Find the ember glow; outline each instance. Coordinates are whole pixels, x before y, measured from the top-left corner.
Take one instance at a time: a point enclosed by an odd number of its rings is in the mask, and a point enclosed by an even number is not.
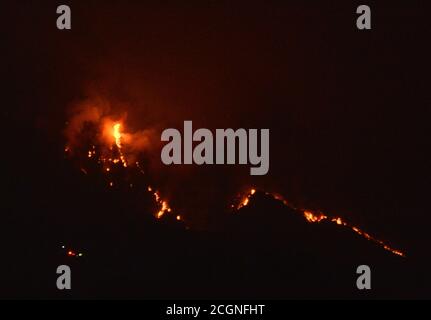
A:
[[[322,214],[315,214],[309,211],[304,211],[304,216],[308,222],[312,223],[319,222],[328,218],[326,215]]]
[[[254,195],[256,191],[255,189],[251,189],[249,193],[245,196],[242,199],[237,207],[237,210],[241,209],[243,207],[247,206],[249,204],[250,198]],[[234,205],[233,207],[235,207]]]
[[[67,249],[66,246],[62,245],[61,248],[64,252],[65,250],[65,254],[69,257],[79,258],[83,256],[83,253],[79,252],[74,251],[76,250],[71,249]]]
[[[153,191],[153,189],[150,185],[147,190],[148,190],[148,192],[152,193],[156,202],[159,206],[160,209],[159,210],[155,215],[157,219],[158,219],[162,218],[165,214],[166,212],[170,213],[172,210],[166,200],[162,200],[159,192],[157,191]],[[178,219],[179,216],[177,216],[177,221],[181,219]]]
[[[320,212],[316,212],[309,210],[298,209],[302,212],[307,222],[312,223],[319,223],[324,221],[348,228],[357,234],[372,242],[376,243],[384,249],[398,256],[405,257],[405,253],[399,250],[393,248],[388,245],[382,241],[372,236],[366,232],[355,226],[350,225],[340,217],[331,217],[325,214]],[[238,210],[250,204],[253,196],[256,193],[256,189],[253,188],[245,195],[237,206],[232,206]],[[266,195],[280,201],[285,205],[290,207],[295,210],[299,210],[296,208],[291,206],[287,204],[287,201],[283,199],[280,195],[274,195],[265,191]]]

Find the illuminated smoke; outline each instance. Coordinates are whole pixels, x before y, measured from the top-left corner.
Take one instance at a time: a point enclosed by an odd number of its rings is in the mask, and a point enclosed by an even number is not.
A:
[[[71,111],[71,115],[66,125],[65,134],[67,141],[65,152],[70,153],[82,153],[87,147],[87,154],[88,158],[95,157],[97,151],[99,160],[107,165],[110,163],[121,163],[125,168],[130,163],[134,163],[142,154],[153,152],[156,145],[155,130],[151,127],[144,130],[131,131],[127,131],[124,124],[128,114],[124,111],[125,107],[116,107],[117,110],[113,111],[114,107],[108,101],[98,98],[93,98],[77,104]]]
[[[84,151],[86,158],[94,161],[101,166],[102,171],[107,175],[108,181],[108,186],[112,188],[116,185],[110,176],[113,168],[122,167],[126,170],[131,166],[138,170],[141,174],[145,174],[143,169],[140,164],[136,159],[150,149],[151,145],[150,141],[154,141],[152,130],[140,131],[131,133],[127,131],[126,127],[123,119],[114,120],[115,118],[108,113],[110,109],[106,103],[100,103],[96,106],[88,102],[82,104],[77,108],[68,124],[65,132],[69,142],[65,148],[66,153],[80,158],[79,153]],[[162,198],[159,191],[153,191],[152,187],[148,186],[147,191],[153,196],[154,200],[158,207],[158,211],[153,215],[158,219],[162,218],[166,213],[170,213],[172,210],[167,200]],[[88,175],[88,169],[81,167],[81,172]],[[175,219],[179,221],[183,219],[178,215]],[[133,184],[129,184],[130,188],[133,188]]]

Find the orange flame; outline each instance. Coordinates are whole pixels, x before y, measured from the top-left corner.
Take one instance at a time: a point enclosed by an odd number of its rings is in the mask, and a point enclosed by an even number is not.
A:
[[[304,216],[308,222],[313,223],[319,222],[328,218],[326,215],[322,214],[315,214],[309,211],[305,211],[303,212]]]
[[[153,188],[150,186],[147,188],[148,192],[152,193],[156,202],[160,207],[159,211],[155,215],[157,219],[160,219],[166,212],[170,213],[172,210],[166,200],[162,200],[159,192],[157,191],[153,191]],[[177,216],[177,220],[179,220],[182,218],[178,219],[178,217],[180,216]]]
[[[120,149],[122,148],[121,139],[122,135],[120,131],[121,125],[120,123],[115,123],[113,127],[113,135],[115,139],[115,142],[118,148]]]
[[[241,209],[243,207],[247,206],[249,204],[250,198],[254,195],[256,191],[255,189],[251,189],[249,193],[242,199],[237,207],[237,210]]]
[[[122,140],[121,123],[115,123],[113,126],[113,134],[112,134],[115,140],[115,145],[117,146],[119,154],[120,159],[119,160],[117,159],[111,160],[115,163],[121,161],[124,167],[127,167],[127,162],[124,156],[122,149]]]

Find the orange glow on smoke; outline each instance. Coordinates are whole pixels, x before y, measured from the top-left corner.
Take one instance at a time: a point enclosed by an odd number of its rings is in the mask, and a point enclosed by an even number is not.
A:
[[[89,146],[86,156],[87,158],[97,162],[105,173],[110,175],[106,182],[109,187],[113,187],[118,184],[120,186],[121,184],[116,181],[111,180],[116,177],[115,173],[112,177],[110,173],[117,172],[119,166],[125,168],[129,167],[129,162],[137,167],[140,173],[145,174],[138,161],[136,161],[136,149],[149,145],[149,141],[145,132],[141,131],[133,133],[126,133],[123,121],[114,120],[109,116],[104,116],[98,120],[97,127],[99,131],[94,139],[93,144]],[[157,211],[153,215],[158,219],[162,218],[167,213],[173,212],[167,200],[162,198],[159,192],[148,185],[147,191],[153,196],[157,206]],[[70,152],[70,145],[65,146],[65,152]],[[87,175],[87,170],[81,167],[81,172]],[[179,216],[174,216],[176,220],[180,221],[183,217]],[[130,188],[133,188],[133,184],[129,183]]]
[[[113,121],[109,119],[104,119],[101,124],[100,129],[100,136],[96,142],[100,143],[99,148],[96,155],[96,147],[94,144],[88,152],[88,158],[93,158],[97,159],[98,163],[103,164],[107,172],[111,170],[106,167],[112,164],[116,164],[120,163],[123,167],[127,167],[128,163],[124,151],[124,141],[127,137],[127,134],[123,132],[124,128],[122,123]]]

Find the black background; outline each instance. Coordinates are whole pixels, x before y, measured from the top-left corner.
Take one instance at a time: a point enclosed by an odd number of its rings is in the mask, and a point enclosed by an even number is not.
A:
[[[338,214],[407,252],[410,272],[420,274],[414,283],[407,286],[412,296],[429,296],[423,282],[429,262],[428,165],[425,161],[428,144],[428,58],[429,24],[424,1],[368,2],[372,9],[372,31],[356,30],[356,8],[360,2],[334,1],[318,4],[279,1],[251,2],[205,2],[69,1],[72,12],[72,31],[56,30],[56,2],[16,1],[4,3],[2,10],[3,50],[2,148],[4,209],[1,218],[4,255],[2,276],[8,281],[2,296],[50,296],[39,287],[45,280],[54,283],[58,257],[49,256],[51,251],[65,241],[77,242],[81,247],[105,236],[98,226],[107,225],[120,238],[129,236],[127,211],[120,214],[101,191],[85,190],[73,177],[77,174],[63,154],[65,140],[63,132],[72,104],[97,94],[127,107],[129,126],[135,130],[147,126],[162,128],[181,125],[183,120],[193,120],[195,127],[220,128],[270,128],[270,172],[264,177],[249,177],[247,167],[222,168],[206,167],[183,168],[154,166],[157,170],[153,175],[175,208],[180,208],[193,227],[206,236],[220,212],[238,191],[250,185],[282,194],[303,206]],[[295,293],[261,291],[256,288],[258,297],[295,297]],[[185,293],[181,289],[165,295],[168,289],[160,288],[160,297],[196,296],[195,291]],[[154,244],[154,251],[165,250],[167,256],[172,250],[167,239],[162,245]],[[189,272],[195,262],[191,253],[182,266]],[[260,219],[271,219],[270,211],[260,207]],[[120,296],[141,296],[136,288],[130,294],[126,287]],[[28,269],[36,263],[38,267],[23,280]],[[154,265],[176,264],[155,259]],[[325,297],[325,290],[317,289],[315,295]],[[341,249],[349,251],[346,243],[337,242]],[[98,263],[89,263],[91,270],[96,270]],[[135,259],[125,255],[126,265]],[[217,295],[224,298],[225,291],[221,288]],[[252,276],[260,278],[257,266]],[[277,221],[266,230],[276,229]],[[400,287],[401,297],[408,290]]]

